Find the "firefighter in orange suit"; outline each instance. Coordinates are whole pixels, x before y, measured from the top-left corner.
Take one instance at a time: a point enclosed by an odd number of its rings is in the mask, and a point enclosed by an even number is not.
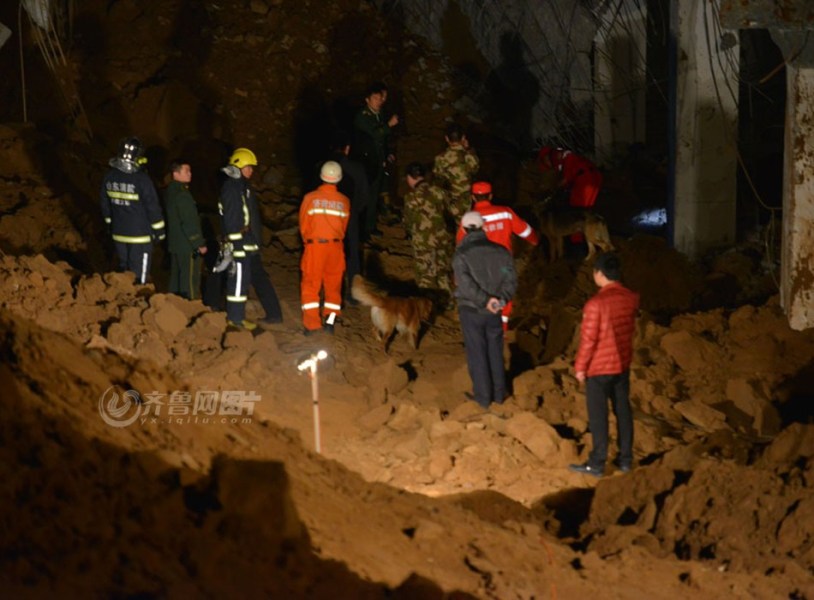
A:
[[[301,285],[301,304],[305,334],[309,335],[322,329],[324,316],[324,329],[332,333],[335,321],[341,312],[342,287],[345,264],[343,241],[348,224],[350,209],[350,200],[338,191],[336,185],[342,178],[342,169],[336,161],[327,161],[321,168],[320,177],[323,182],[316,190],[305,195],[299,211],[299,223],[304,249],[301,265],[302,274]],[[324,290],[323,315],[320,310],[320,289]]]

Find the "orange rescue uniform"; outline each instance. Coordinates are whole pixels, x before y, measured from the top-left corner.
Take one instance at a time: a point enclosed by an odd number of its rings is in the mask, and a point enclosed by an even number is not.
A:
[[[326,318],[332,323],[341,313],[341,290],[345,264],[343,241],[347,227],[350,210],[350,200],[338,191],[335,184],[324,183],[315,190],[305,195],[299,211],[299,226],[304,245],[304,251],[301,263],[302,276],[301,283],[301,304],[304,327],[308,330],[316,330],[322,328],[322,316],[320,312],[320,289],[324,288],[324,310]]]

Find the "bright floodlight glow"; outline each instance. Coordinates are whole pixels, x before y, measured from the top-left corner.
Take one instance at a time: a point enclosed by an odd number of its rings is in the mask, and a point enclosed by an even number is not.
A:
[[[319,350],[316,356],[317,360],[324,360],[328,355],[326,351],[324,350]]]

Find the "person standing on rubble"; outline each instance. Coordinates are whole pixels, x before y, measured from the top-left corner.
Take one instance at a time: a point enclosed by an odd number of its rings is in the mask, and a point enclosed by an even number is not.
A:
[[[170,164],[171,181],[165,191],[165,205],[167,213],[168,245],[170,256],[170,276],[168,288],[170,292],[191,300],[200,299],[201,258],[208,250],[201,232],[200,219],[195,201],[189,190],[192,175],[191,166],[187,160],[177,159]]]
[[[323,183],[315,190],[304,196],[299,213],[299,226],[304,248],[301,264],[301,304],[304,332],[306,336],[322,330],[333,333],[336,320],[341,315],[342,301],[342,282],[345,269],[343,242],[347,229],[350,210],[350,200],[336,189],[342,178],[342,169],[336,161],[326,161],[320,170],[320,177]],[[320,290],[324,291],[324,322],[320,310]]]
[[[252,331],[258,326],[244,317],[249,287],[253,286],[266,313],[264,323],[278,323],[282,321],[282,314],[276,292],[263,266],[259,251],[262,238],[262,223],[256,194],[250,183],[257,161],[255,154],[247,148],[238,148],[232,153],[227,166],[221,169],[227,176],[220,193],[219,210],[222,217],[222,237],[232,244],[234,265],[230,267],[227,279],[227,321],[230,326]]]
[[[344,247],[346,262],[346,273],[344,278],[346,283],[346,302],[350,304],[359,304],[350,294],[350,289],[354,276],[362,273],[363,267],[362,239],[363,219],[366,209],[369,205],[370,190],[364,166],[359,162],[350,157],[351,146],[350,135],[343,131],[337,131],[334,137],[332,160],[340,165],[342,172],[342,177],[336,188],[350,200],[350,214],[344,242]]]
[[[355,139],[354,141],[355,153],[366,167],[370,190],[369,201],[366,211],[364,236],[365,240],[372,235],[382,235],[377,226],[380,200],[382,214],[387,215],[392,211],[387,186],[388,168],[396,159],[389,146],[390,131],[399,123],[399,115],[392,115],[385,121],[381,111],[387,99],[388,89],[384,83],[374,82],[368,87],[365,97],[365,105],[356,114],[354,120]]]
[[[528,242],[533,246],[538,245],[538,236],[531,226],[513,211],[510,207],[492,204],[492,185],[488,182],[480,181],[474,183],[471,188],[473,205],[472,210],[478,212],[483,217],[484,223],[483,229],[489,240],[501,245],[513,255],[513,236],[516,236]],[[510,299],[502,309],[502,321],[504,331],[508,330],[508,325],[513,306]],[[457,234],[456,242],[460,243],[466,233],[461,225]]]
[[[426,170],[421,163],[414,162],[407,166],[406,181],[410,190],[404,197],[404,225],[410,236],[413,252],[416,283],[421,289],[440,290],[445,295],[444,302],[450,303],[447,308],[451,308],[452,292],[450,280],[453,242],[445,223],[444,213],[448,203],[447,191],[426,180]]]
[[[149,278],[154,243],[165,238],[165,224],[156,189],[148,174],[141,169],[146,160],[143,156],[143,145],[137,137],[128,137],[120,143],[117,156],[109,161],[110,168],[102,180],[100,192],[101,213],[112,237],[119,261],[119,270],[134,272],[137,284],[146,284]]]
[[[470,189],[473,179],[479,168],[479,160],[474,150],[470,147],[468,139],[460,125],[453,123],[447,127],[445,138],[447,149],[435,157],[433,171],[435,182],[446,187],[450,194],[448,209],[449,214],[454,224],[459,223],[464,213],[469,210],[472,202]]]
[[[507,394],[503,358],[503,328],[501,322],[501,307],[512,299],[517,287],[517,277],[512,256],[504,247],[489,240],[484,229],[484,220],[480,213],[471,211],[464,214],[461,221],[464,236],[453,257],[453,264],[456,286],[455,294],[458,304],[458,313],[463,335],[469,373],[473,383],[474,400],[487,409],[492,402],[502,404]]]
[[[633,462],[633,421],[629,398],[629,372],[632,356],[632,341],[639,304],[639,295],[621,285],[621,262],[613,252],[598,255],[593,267],[593,278],[600,291],[584,305],[579,344],[574,366],[576,379],[586,384],[586,400],[593,447],[586,463],[569,465],[570,471],[600,477],[604,474],[608,450],[608,399],[610,399],[617,422],[617,432],[619,451],[616,464],[621,472],[630,472]]]

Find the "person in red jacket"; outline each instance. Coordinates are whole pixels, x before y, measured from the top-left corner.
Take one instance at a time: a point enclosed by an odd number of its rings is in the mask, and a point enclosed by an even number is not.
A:
[[[564,149],[546,146],[540,149],[538,156],[540,171],[556,170],[560,178],[559,185],[569,190],[569,206],[583,208],[593,208],[602,185],[603,178],[601,173],[593,163],[586,158]]]
[[[589,424],[593,442],[593,448],[586,463],[569,465],[570,470],[599,477],[603,476],[608,452],[608,398],[616,415],[619,452],[617,462],[620,471],[627,472],[632,468],[633,423],[629,397],[629,372],[632,356],[632,342],[639,305],[639,295],[620,284],[621,264],[616,254],[604,253],[597,257],[593,270],[594,283],[601,289],[584,305],[579,346],[575,361],[576,380],[586,383],[586,396]]]
[[[514,212],[510,207],[492,204],[492,187],[489,182],[479,181],[472,184],[471,188],[473,203],[471,210],[480,213],[484,222],[483,230],[489,241],[502,245],[513,255],[512,236],[516,236],[536,246],[539,240],[537,234],[531,226]],[[502,310],[502,320],[504,331],[508,329],[508,324],[512,309],[512,302],[508,301]],[[459,225],[456,240],[457,246],[465,236],[464,228]]]
[[[301,304],[305,334],[309,335],[323,328],[322,316],[320,312],[320,290],[324,288],[324,329],[332,333],[335,321],[341,312],[342,282],[345,269],[345,258],[343,244],[350,213],[350,200],[337,190],[337,184],[342,178],[342,169],[336,161],[327,161],[321,168],[320,177],[323,182],[316,190],[305,195],[299,211],[299,226],[305,250],[301,261],[302,278],[301,283]]]

